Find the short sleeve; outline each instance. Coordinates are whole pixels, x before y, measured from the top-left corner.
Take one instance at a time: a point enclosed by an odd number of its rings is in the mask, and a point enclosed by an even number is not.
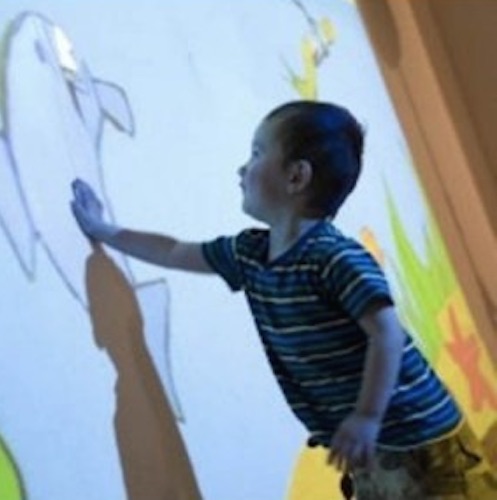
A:
[[[240,267],[237,261],[237,253],[236,249],[237,243],[237,237],[233,236],[223,236],[202,244],[202,250],[204,257],[215,272],[225,281],[232,291],[239,291],[243,285],[242,275]]]
[[[391,293],[383,271],[369,252],[356,242],[348,241],[345,245],[340,245],[329,258],[322,272],[322,277],[326,291],[351,317],[357,320],[364,314],[369,307],[381,301],[386,303],[393,304]]]

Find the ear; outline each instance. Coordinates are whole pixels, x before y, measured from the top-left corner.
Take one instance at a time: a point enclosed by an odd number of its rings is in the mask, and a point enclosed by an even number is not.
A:
[[[312,164],[307,160],[298,160],[292,161],[288,168],[288,176],[287,189],[289,194],[297,194],[303,192],[311,183],[313,172]]]

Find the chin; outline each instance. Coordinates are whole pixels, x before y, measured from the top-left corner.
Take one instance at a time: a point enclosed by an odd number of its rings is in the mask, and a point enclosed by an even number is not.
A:
[[[256,219],[258,218],[254,212],[246,202],[244,201],[242,204],[242,209],[243,213],[251,217]]]
[[[261,212],[259,209],[259,211],[255,209],[256,208],[250,206],[250,205],[245,198],[242,203],[242,210],[245,214],[254,219],[265,224],[268,224],[267,220]]]
[[[243,213],[252,217],[253,217],[252,210],[251,212],[250,205],[245,198],[242,202],[241,206]]]

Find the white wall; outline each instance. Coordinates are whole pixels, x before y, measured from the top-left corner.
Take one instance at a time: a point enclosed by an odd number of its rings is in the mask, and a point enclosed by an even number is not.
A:
[[[40,12],[64,29],[94,77],[118,84],[127,94],[136,124],[136,136],[129,137],[105,125],[100,158],[108,193],[119,224],[171,233],[187,239],[204,239],[235,232],[251,223],[241,212],[236,169],[247,157],[253,129],[268,110],[281,102],[300,97],[290,83],[283,60],[299,73],[302,65],[300,50],[302,38],[311,32],[309,23],[293,1],[215,0],[64,2],[53,0],[3,0],[0,6],[1,27],[24,10]],[[4,233],[0,233],[0,432],[16,459],[29,497],[38,500],[120,500],[126,496],[113,427],[115,369],[106,352],[96,347],[88,314],[67,287],[41,247],[37,246],[34,279],[27,279]],[[171,291],[170,318],[170,344],[174,381],[187,421],[179,425],[206,500],[277,500],[285,495],[295,461],[305,439],[305,433],[287,409],[267,367],[242,296],[233,296],[219,279],[183,275],[131,261],[136,283],[165,278]],[[309,13],[317,19],[327,16],[337,28],[337,39],[319,70],[319,98],[340,102],[349,107],[368,128],[365,172],[352,203],[339,217],[343,228],[354,235],[367,224],[387,248],[392,245],[385,205],[384,180],[388,180],[397,200],[409,201],[410,210],[404,214],[406,224],[420,237],[425,216],[400,133],[354,6],[345,0],[305,1]],[[69,230],[69,191],[66,180],[88,172],[70,153],[79,144],[65,143],[61,138],[69,166],[65,172],[48,168],[36,185],[28,187],[29,168],[19,165],[24,190],[44,190],[47,196],[33,200],[55,199],[50,211],[39,209],[51,221],[58,221],[54,230],[69,252],[90,252],[85,240]],[[62,108],[54,101],[39,103],[52,119],[38,123],[27,109],[17,119],[53,139],[46,130],[59,120]],[[55,147],[48,157],[64,170],[66,164]],[[1,197],[14,195],[14,184],[0,185]],[[167,332],[158,330],[150,341],[159,346]],[[40,86],[28,81],[36,102]],[[163,352],[153,353],[158,364],[165,363]],[[9,168],[5,158],[0,168]],[[22,137],[16,144],[23,149]]]

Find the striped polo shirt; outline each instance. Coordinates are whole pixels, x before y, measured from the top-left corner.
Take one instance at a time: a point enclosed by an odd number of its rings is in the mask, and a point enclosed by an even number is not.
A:
[[[328,446],[334,432],[342,420],[354,410],[360,388],[368,340],[357,321],[366,310],[377,301],[393,303],[387,282],[382,271],[370,254],[357,241],[343,235],[330,221],[322,220],[309,229],[290,249],[276,259],[268,262],[269,231],[260,229],[248,229],[233,237],[221,237],[203,244],[203,253],[210,265],[227,283],[233,291],[244,290],[269,362],[290,407],[310,432],[313,441]],[[437,439],[453,430],[462,418],[454,400],[423,357],[407,332],[400,373],[383,421],[378,443],[385,448],[409,448]]]

